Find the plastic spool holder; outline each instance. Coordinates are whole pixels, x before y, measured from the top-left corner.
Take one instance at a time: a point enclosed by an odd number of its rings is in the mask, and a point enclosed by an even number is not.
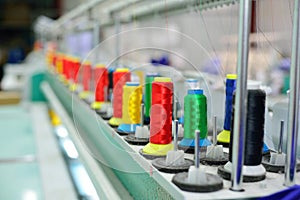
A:
[[[270,152],[270,155],[265,155],[263,158],[263,159],[262,163],[268,172],[279,173],[284,173],[285,166],[286,156],[287,155],[282,152],[282,146],[284,127],[284,122],[285,121],[281,120],[280,127],[280,134],[279,138],[278,151],[276,152]],[[298,171],[300,170],[300,166],[299,162],[297,162],[296,171]]]
[[[223,151],[223,146],[221,145],[217,145],[217,118],[218,117],[214,116],[213,125],[213,132],[212,145],[208,146],[207,148],[206,155],[201,160],[202,164],[209,165],[223,165],[227,163],[228,161],[228,154],[225,154]]]
[[[168,152],[166,158],[156,158],[156,159],[152,161],[152,165],[158,169],[160,171],[168,173],[176,173],[188,171],[189,167],[193,165],[193,161],[184,158],[184,151],[182,150],[178,150],[178,120],[174,120],[174,122],[172,128],[173,135],[174,139],[174,148]]]
[[[188,171],[189,172],[184,172],[176,174],[172,179],[172,182],[176,185],[181,189],[186,191],[195,192],[212,192],[220,190],[223,188],[223,181],[220,177],[216,175],[203,172],[203,170],[199,168],[200,159],[199,152],[199,139],[200,131],[196,129],[195,134],[195,158],[194,162],[195,166],[191,166]]]

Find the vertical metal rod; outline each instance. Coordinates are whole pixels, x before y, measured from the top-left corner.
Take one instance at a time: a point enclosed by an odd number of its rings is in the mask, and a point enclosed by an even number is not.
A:
[[[178,149],[178,120],[174,120],[173,127],[173,131],[174,135],[173,133],[174,143],[174,151],[177,151]]]
[[[173,118],[174,120],[177,119],[177,101],[175,97],[175,94],[174,96],[173,109]]]
[[[280,133],[279,140],[278,149],[278,153],[281,154],[282,152],[282,143],[283,139],[284,125],[284,120],[281,120],[280,125]]]
[[[217,116],[214,116],[213,121],[213,145],[216,146],[217,142]]]
[[[236,191],[243,191],[241,186],[243,177],[242,175],[242,171],[244,159],[244,141],[245,133],[247,100],[247,76],[249,45],[249,35],[250,31],[251,11],[252,9],[251,4],[252,0],[240,0],[239,19],[239,27],[238,50],[237,75],[237,83],[235,101],[234,126],[234,130],[233,141],[230,141],[233,143],[232,162],[231,185],[231,190]]]
[[[291,63],[290,78],[291,76],[290,83],[289,106],[288,113],[287,136],[287,151],[285,171],[285,186],[291,186],[295,184],[296,163],[297,145],[298,136],[299,110],[299,102],[300,96],[299,98],[300,70],[300,34],[299,36],[300,31],[300,27],[299,12],[300,14],[299,0],[295,0],[294,7],[293,27],[292,48]]]
[[[140,125],[143,126],[144,124],[144,105],[142,102],[141,106],[140,115]]]
[[[195,153],[194,157],[195,155],[195,167],[198,168],[199,168],[200,159],[199,156],[199,140],[200,132],[199,130],[195,130],[195,150],[194,155]]]

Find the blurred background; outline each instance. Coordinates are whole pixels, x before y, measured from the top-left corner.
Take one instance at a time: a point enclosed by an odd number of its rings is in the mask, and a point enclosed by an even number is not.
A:
[[[120,28],[120,32],[146,27],[154,27],[172,30],[165,34],[160,34],[164,31],[133,31],[129,34],[121,34],[120,45],[121,51],[144,45],[149,45],[170,49],[193,63],[198,69],[214,73],[231,73],[235,71],[237,54],[238,8],[238,4],[231,6],[225,6],[217,9],[200,11],[191,6],[190,11],[179,14],[154,14],[143,20],[134,20],[130,23],[122,24]],[[253,1],[253,8],[250,40],[251,44],[249,62],[249,78],[261,81],[274,89],[272,93],[279,94],[286,91],[288,86],[283,83],[273,83],[275,78],[288,74],[291,45],[291,35],[293,4],[292,0],[264,0],[260,1]],[[33,48],[34,41],[40,39],[38,35],[34,34],[34,24],[39,16],[44,16],[54,20],[81,4],[89,0],[47,0],[43,1],[33,0],[9,0],[0,0],[0,9],[4,12],[0,12],[0,63],[21,63]],[[93,47],[92,42],[92,32],[78,32],[70,31],[82,26],[90,21],[85,14],[71,23],[66,23],[62,28],[67,32],[58,44],[58,50],[68,54],[73,54],[82,58],[86,57]],[[167,55],[172,65],[181,70],[187,70],[192,67],[173,53],[164,53],[156,51],[139,51],[123,57],[140,62],[147,62],[153,58]],[[111,0],[99,6],[98,12],[94,11],[91,17],[104,21],[113,16],[107,13],[117,1]],[[111,40],[103,43],[97,54],[104,57],[108,54],[114,54],[114,49],[110,46],[115,46],[115,41]],[[100,41],[104,41],[116,33],[114,25],[100,29]],[[137,7],[150,2],[148,1],[141,1],[122,11],[121,16],[134,11]],[[195,42],[182,35],[184,34],[192,38]],[[195,45],[196,41],[200,45]]]

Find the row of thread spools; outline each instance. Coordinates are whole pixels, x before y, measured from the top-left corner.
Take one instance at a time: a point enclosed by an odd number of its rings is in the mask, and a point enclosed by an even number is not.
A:
[[[237,78],[235,74],[228,74],[226,78],[226,91],[224,129],[221,133],[217,134],[216,117],[214,117],[212,142],[208,139],[207,104],[207,99],[202,89],[198,88],[197,80],[187,79],[187,93],[184,98],[183,115],[179,120],[173,113],[174,89],[171,77],[160,77],[158,73],[139,74],[140,82],[131,82],[131,71],[127,68],[108,69],[102,64],[92,68],[91,63],[86,61],[81,64],[79,59],[61,54],[51,54],[46,57],[53,71],[59,74],[59,79],[70,87],[70,91],[77,91],[80,98],[87,102],[103,119],[108,120],[108,124],[115,128],[120,135],[127,135],[123,138],[129,143],[135,145],[146,145],[139,150],[141,155],[148,159],[153,159],[152,163],[158,170],[168,173],[177,173],[172,180],[178,187],[184,190],[198,192],[209,192],[219,190],[223,187],[223,182],[220,176],[226,180],[230,180],[232,168],[232,140],[234,132],[232,130],[234,118],[234,94]],[[247,112],[243,175],[244,182],[252,182],[264,180],[267,171],[280,173],[284,171],[285,156],[282,152],[282,142],[279,143],[278,152],[270,152],[264,143],[264,127],[266,94],[258,84],[250,84],[248,88]],[[206,165],[218,166],[218,175],[206,173],[199,168],[199,163]],[[194,161],[185,158],[183,153],[195,153]],[[223,145],[229,148],[229,154],[223,152]],[[281,141],[282,141],[283,122],[280,129]],[[182,132],[183,138],[177,136]]]

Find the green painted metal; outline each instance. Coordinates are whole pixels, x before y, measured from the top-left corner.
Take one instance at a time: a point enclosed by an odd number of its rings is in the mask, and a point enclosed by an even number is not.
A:
[[[37,102],[40,101],[46,101],[46,100],[40,88],[40,83],[44,80],[45,74],[44,72],[40,72],[33,75],[32,74],[31,81],[31,101]]]
[[[58,81],[55,75],[54,75],[49,72],[46,75],[46,79],[57,96],[71,117],[73,117],[74,123],[78,128],[78,136],[87,147],[89,152],[96,158],[103,169],[111,169],[129,192],[135,199],[184,199],[183,195],[178,188],[167,180],[144,158],[140,155],[126,142],[93,111],[91,110],[89,106],[78,98],[76,94],[70,93],[66,87]]]

